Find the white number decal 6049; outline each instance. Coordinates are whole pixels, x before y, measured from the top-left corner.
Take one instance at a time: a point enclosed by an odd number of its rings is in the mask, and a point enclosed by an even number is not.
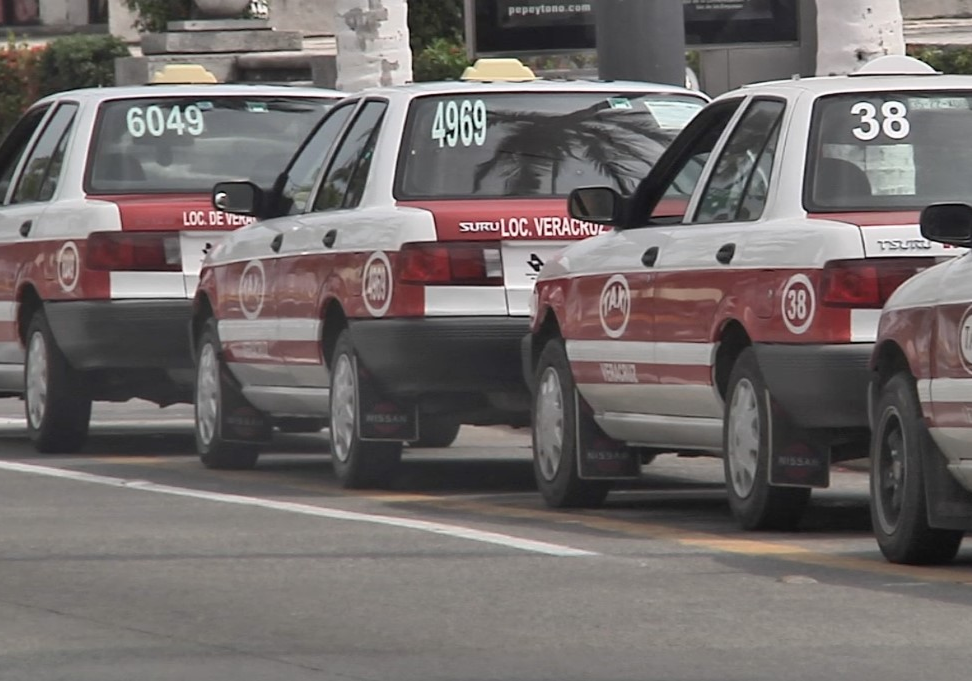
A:
[[[126,117],[127,129],[130,135],[135,138],[142,138],[146,133],[159,138],[168,131],[173,131],[180,136],[186,133],[193,136],[201,135],[204,131],[204,121],[202,111],[197,105],[187,105],[184,109],[174,105],[167,115],[159,105],[151,105],[145,108],[135,106],[128,110]]]
[[[860,125],[852,130],[853,135],[858,139],[864,141],[874,140],[882,131],[889,139],[900,140],[907,138],[910,133],[910,123],[907,117],[907,109],[903,103],[896,101],[888,101],[881,105],[881,120],[879,121],[877,109],[874,105],[868,102],[858,102],[851,107],[851,114],[860,117]]]

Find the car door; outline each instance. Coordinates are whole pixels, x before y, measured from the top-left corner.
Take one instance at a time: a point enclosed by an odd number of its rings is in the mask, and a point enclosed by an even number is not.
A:
[[[712,340],[717,318],[753,305],[743,294],[755,264],[759,263],[759,237],[754,237],[765,210],[786,104],[780,99],[758,98],[749,101],[709,163],[689,209],[691,218],[669,230],[669,238],[656,263],[655,310],[659,398],[652,406],[655,414],[696,419],[722,419],[723,405],[715,386],[712,371],[716,347]]]
[[[368,249],[376,247],[377,233],[369,228],[375,221],[361,204],[379,134],[388,104],[382,99],[364,99],[354,112],[353,118],[345,127],[328,160],[326,169],[317,186],[313,200],[284,238],[281,252],[278,297],[282,359],[289,368],[294,385],[306,388],[322,388],[328,386],[329,378],[322,352],[322,291],[329,289],[345,304],[360,291],[360,273]]]
[[[605,414],[601,426],[612,436],[630,441],[658,442],[659,438],[665,440],[672,424],[664,416],[660,422],[654,415],[665,415],[670,397],[670,367],[673,360],[680,357],[670,342],[663,342],[658,333],[658,324],[666,325],[668,321],[658,317],[670,311],[659,308],[658,293],[659,263],[668,249],[672,233],[681,227],[710,155],[738,110],[741,98],[710,105],[693,120],[672,144],[629,202],[630,217],[626,228],[605,240],[611,247],[615,273],[598,284],[581,283],[589,288],[580,296],[585,302],[584,317],[611,339],[594,348],[601,363],[599,376],[592,376],[592,386],[578,386],[595,411]],[[626,290],[630,301],[629,313],[624,313]],[[590,260],[597,262],[605,260],[599,256]],[[572,362],[581,359],[575,351]]]
[[[36,108],[27,113],[10,132],[0,149],[0,192],[3,202],[0,206],[0,390],[18,391],[23,381],[23,352],[17,329],[17,291],[25,266],[37,264],[37,242],[29,238],[31,232],[39,221],[55,191],[60,177],[69,133],[78,108],[74,103]],[[51,280],[59,280],[52,270],[48,274]],[[56,285],[54,281],[41,280],[40,284]],[[70,280],[76,281],[76,268]],[[40,290],[42,296],[53,291]]]

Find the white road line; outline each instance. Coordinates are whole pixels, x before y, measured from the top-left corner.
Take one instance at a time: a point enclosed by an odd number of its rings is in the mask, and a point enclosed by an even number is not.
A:
[[[241,495],[217,493],[153,483],[146,481],[103,476],[76,471],[16,462],[0,461],[0,470],[5,470],[137,490],[224,503],[255,507],[323,518],[361,522],[415,530],[503,546],[524,551],[560,557],[578,557],[600,555],[595,552],[498,533],[483,531],[461,526],[400,517],[350,512],[332,508],[287,502],[283,502]]]

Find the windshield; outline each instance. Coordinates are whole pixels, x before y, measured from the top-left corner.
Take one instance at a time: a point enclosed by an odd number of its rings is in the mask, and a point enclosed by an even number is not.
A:
[[[972,191],[972,147],[955,142],[972,138],[972,93],[961,91],[929,92],[855,93],[820,98],[814,109],[804,203],[808,210],[822,212],[853,210],[875,211],[892,210],[917,210],[936,201],[966,200]]]
[[[87,174],[87,190],[92,193],[112,193],[208,192],[215,183],[229,179],[250,179],[263,187],[271,187],[301,142],[334,101],[324,98],[291,98],[248,96],[215,96],[204,98],[151,98],[108,101],[100,107]]]
[[[608,185],[629,194],[680,130],[705,104],[701,98],[677,95],[597,92],[581,93],[549,93],[523,92],[472,96],[427,97],[416,100],[411,106],[399,165],[396,194],[400,198],[467,198],[564,196],[577,186]]]

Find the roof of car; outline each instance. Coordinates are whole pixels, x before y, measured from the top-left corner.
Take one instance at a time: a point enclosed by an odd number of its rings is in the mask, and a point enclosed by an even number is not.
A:
[[[228,96],[271,96],[337,98],[346,97],[347,93],[323,88],[256,83],[252,84],[193,84],[120,86],[80,89],[61,92],[45,97],[42,101],[51,101],[68,98],[75,100],[90,101],[103,101],[117,99],[149,97],[201,97],[217,95]]]
[[[378,94],[393,97],[414,97],[441,94],[462,94],[496,92],[528,92],[532,91],[563,92],[628,92],[695,95],[705,97],[703,93],[678,86],[647,82],[616,80],[592,80],[544,79],[507,82],[495,81],[443,81],[414,83],[397,86],[370,88],[355,94],[364,95]]]

